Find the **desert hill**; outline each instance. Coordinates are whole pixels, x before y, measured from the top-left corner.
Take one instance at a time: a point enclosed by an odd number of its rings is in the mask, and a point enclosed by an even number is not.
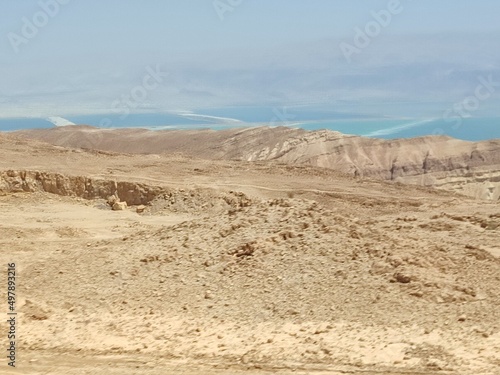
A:
[[[279,374],[465,374],[496,375],[500,361],[500,214],[497,203],[469,198],[453,192],[380,180],[359,178],[330,169],[273,160],[257,161],[220,160],[175,154],[144,154],[67,148],[3,133],[0,137],[0,242],[5,251],[0,252],[0,263],[16,262],[19,276],[18,294],[20,367],[25,374],[186,374],[190,375]],[[294,130],[279,129],[284,140]],[[118,198],[120,211],[111,209]],[[7,321],[0,328],[7,333]]]
[[[478,198],[496,201],[500,198],[500,140],[477,142],[467,142],[444,136],[431,136],[409,139],[385,140],[346,135],[326,130],[312,132],[284,127],[271,128],[266,127],[217,131],[207,130],[175,131],[151,131],[143,129],[121,129],[117,130],[101,129],[85,126],[72,126],[49,129],[20,131],[13,134],[25,138],[41,140],[57,146],[95,149],[104,151],[147,154],[180,153],[186,156],[211,160],[275,161],[295,165],[306,165],[331,169],[359,177],[364,177],[401,182],[447,189]]]

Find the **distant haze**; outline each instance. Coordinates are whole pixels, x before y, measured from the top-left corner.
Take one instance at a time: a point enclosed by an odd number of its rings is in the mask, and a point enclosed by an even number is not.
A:
[[[239,2],[204,0],[152,0],[146,1],[116,0],[98,1],[27,0],[0,2],[0,117],[54,117],[75,114],[182,111],[241,105],[289,106],[309,104],[332,108],[336,110],[386,116],[435,117],[475,93],[481,77],[492,79],[494,91],[474,109],[474,116],[500,116],[500,2],[496,0],[417,0],[401,0],[395,13],[383,18],[394,5],[391,1],[297,0],[243,0]],[[357,35],[358,29],[373,34],[362,48],[356,42],[367,38]],[[346,57],[345,45],[355,47],[357,51]],[[379,21],[379,31],[373,23]]]

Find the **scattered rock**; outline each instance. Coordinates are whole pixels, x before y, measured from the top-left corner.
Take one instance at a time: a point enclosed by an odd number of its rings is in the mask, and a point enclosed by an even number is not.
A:
[[[406,284],[411,282],[412,280],[413,279],[409,276],[402,273],[395,273],[394,276],[394,280],[399,283]]]
[[[112,208],[115,203],[120,202],[119,196],[118,198],[116,195],[112,195],[108,197],[107,201],[108,205],[110,205]]]
[[[206,291],[204,297],[206,299],[213,299],[213,293],[212,295],[211,291]]]
[[[116,211],[126,210],[127,206],[127,203],[125,202],[115,202],[112,207],[113,210]]]

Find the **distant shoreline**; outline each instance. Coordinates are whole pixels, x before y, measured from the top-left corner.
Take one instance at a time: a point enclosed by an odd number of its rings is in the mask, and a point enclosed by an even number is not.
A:
[[[459,126],[455,123],[439,118],[426,118],[418,119],[402,118],[398,119],[386,118],[319,119],[315,120],[290,119],[290,121],[274,121],[270,122],[260,121],[255,122],[231,121],[228,117],[222,122],[214,122],[215,116],[210,117],[210,122],[194,120],[200,116],[194,115],[184,116],[160,114],[156,115],[139,115],[135,114],[121,121],[119,116],[105,115],[55,117],[52,122],[45,118],[22,118],[0,119],[0,132],[12,132],[21,130],[44,129],[59,127],[74,126],[74,124],[87,124],[96,128],[109,129],[137,128],[155,131],[162,130],[200,130],[205,129],[218,130],[237,129],[266,126],[273,127],[284,126],[309,130],[318,130],[323,129],[337,131],[346,134],[351,134],[368,137],[387,139],[408,138],[430,135],[447,135],[454,138],[470,141],[480,141],[500,138],[500,118],[461,118]],[[199,117],[206,119],[207,115]],[[55,126],[54,122],[60,124]]]

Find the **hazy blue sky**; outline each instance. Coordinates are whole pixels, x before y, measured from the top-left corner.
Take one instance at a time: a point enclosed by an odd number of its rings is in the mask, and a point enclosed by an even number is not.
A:
[[[312,103],[345,110],[363,111],[385,115],[425,115],[444,110],[474,93],[482,77],[490,77],[495,83],[500,81],[500,0],[401,0],[396,8],[397,0],[241,0],[239,6],[237,0],[24,0],[12,1],[0,0],[0,116],[36,115],[41,116],[107,112],[128,109],[134,111],[194,110],[202,108],[244,104],[267,105],[292,105]],[[482,99],[477,113],[500,114],[500,84],[487,99]],[[372,35],[356,45],[356,27],[363,31],[367,26]],[[392,9],[398,9],[387,19],[376,21],[373,12],[386,15]],[[344,52],[348,44],[357,50],[347,58]],[[156,70],[156,79],[146,77]],[[374,22],[387,23],[377,28]]]

